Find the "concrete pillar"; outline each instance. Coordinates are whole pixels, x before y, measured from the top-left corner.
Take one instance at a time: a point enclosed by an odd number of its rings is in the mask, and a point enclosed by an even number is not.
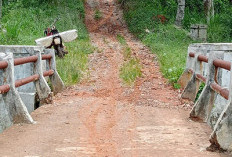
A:
[[[180,84],[182,88],[185,88],[188,83],[192,77],[192,73],[189,72],[190,69],[193,69],[194,71],[195,66],[195,62],[194,58],[190,57],[189,54],[191,52],[196,53],[197,47],[193,46],[190,45],[188,48],[187,58],[186,63],[186,67],[184,71],[180,77],[178,81],[178,84]]]
[[[56,94],[61,91],[65,88],[65,86],[57,71],[56,66],[55,54],[54,49],[45,49],[45,54],[51,54],[52,56],[52,58],[50,62],[48,61],[50,60],[45,61],[47,62],[46,65],[47,70],[51,69],[54,70],[54,74],[50,76],[51,83],[54,95],[55,94]]]
[[[199,24],[193,24],[195,25],[191,25],[190,30],[190,37],[194,40],[199,40],[206,41],[207,37],[207,25]]]
[[[213,128],[211,129],[213,129],[217,121],[220,116],[220,115],[223,111],[223,110],[227,105],[229,102],[229,100],[227,100],[219,94],[217,94],[216,99],[215,101],[213,110],[211,111],[210,120],[208,124]],[[230,81],[231,77],[230,76],[230,71],[223,69],[219,68],[219,69],[221,72],[222,77],[221,82],[220,84],[222,88],[227,88],[229,91]],[[224,59],[222,60],[229,61],[229,63],[232,59],[232,51],[225,51],[224,54]]]
[[[187,84],[181,96],[184,99],[188,99],[194,101],[200,85],[200,81],[196,78],[196,74],[202,74],[201,62],[199,62],[197,58],[200,53],[199,52],[195,52],[195,57],[193,58],[192,65],[193,63],[192,67],[193,73],[191,78]]]
[[[230,73],[230,77],[229,96],[229,100],[227,104],[221,114],[217,121],[215,126],[213,132],[210,137],[211,147],[225,150],[232,151],[232,78],[232,67],[231,69]]]
[[[4,130],[9,127],[13,124],[12,116],[9,113],[9,107],[4,101],[3,96],[4,95],[0,94],[0,133]],[[7,83],[3,77],[1,77],[5,75],[5,71],[4,69],[0,69],[0,77],[1,75],[0,81],[0,85],[5,85]],[[0,53],[0,61],[2,61],[5,56],[6,58],[6,54],[4,53]]]
[[[17,58],[28,57],[34,55],[36,55],[34,51],[38,51],[43,52],[44,48],[42,47],[36,46],[16,45],[0,45],[0,52],[7,53],[13,53],[13,57],[14,59]],[[16,89],[19,93],[22,100],[26,106],[28,110],[29,114],[30,113],[35,110],[35,105],[37,100],[37,96],[36,87],[34,82],[32,82],[17,88]],[[19,65],[14,67],[15,71],[14,75],[14,79],[16,80],[28,77],[29,76],[34,75],[35,65],[35,63],[26,63],[28,64]]]
[[[51,90],[47,83],[47,82],[44,77],[43,75],[42,66],[42,62],[41,51],[35,50],[35,54],[32,55],[36,55],[38,56],[38,60],[35,63],[34,70],[34,74],[39,74],[40,76],[39,80],[35,81],[35,84],[36,90],[40,100],[43,100],[48,98],[51,97]]]
[[[214,104],[215,98],[215,92],[211,89],[210,84],[214,82],[215,82],[215,74],[216,72],[214,64],[213,66],[213,61],[216,59],[223,59],[224,55],[224,52],[222,51],[214,51],[216,52],[211,52],[208,61],[208,74],[205,87],[204,88],[199,98],[195,104],[190,114],[190,118],[201,120],[205,122],[207,122]],[[218,75],[218,81],[220,76],[221,75]]]
[[[11,53],[6,53],[8,54],[1,53],[0,61],[1,60],[3,60],[8,62],[8,67],[4,70],[3,75],[4,84],[8,84],[10,87],[10,91],[2,95],[3,100],[7,107],[5,111],[8,112],[9,119],[13,122],[11,123],[33,123],[33,120],[28,111],[25,105],[22,101],[19,94],[15,88],[14,69],[14,65],[13,54]]]
[[[8,112],[7,108],[8,108],[6,104],[5,104],[2,96],[0,93],[0,133],[4,130],[9,127],[13,124],[11,118],[11,117]]]

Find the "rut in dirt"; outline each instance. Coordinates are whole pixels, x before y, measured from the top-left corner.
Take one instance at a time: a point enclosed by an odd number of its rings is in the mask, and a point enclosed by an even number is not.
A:
[[[205,147],[209,146],[208,138],[210,134],[210,130],[206,125],[192,122],[188,119],[189,109],[184,107],[179,97],[179,92],[174,90],[162,76],[159,69],[159,65],[155,55],[150,52],[143,44],[130,34],[123,19],[123,13],[116,1],[110,0],[86,0],[85,6],[86,10],[86,25],[90,33],[91,43],[98,49],[94,53],[89,55],[89,77],[83,80],[80,84],[70,87],[55,97],[54,104],[41,107],[31,115],[38,122],[34,125],[29,125],[15,126],[4,132],[0,139],[0,156],[30,156],[61,157],[65,156],[74,157],[135,157],[198,156],[224,156],[221,154],[207,152]],[[142,68],[142,77],[138,78],[132,87],[125,86],[119,76],[121,66],[126,62],[123,56],[123,48],[116,38],[118,34],[124,37],[132,52],[132,56],[138,59]],[[95,21],[94,16],[96,9],[102,13],[101,19]]]

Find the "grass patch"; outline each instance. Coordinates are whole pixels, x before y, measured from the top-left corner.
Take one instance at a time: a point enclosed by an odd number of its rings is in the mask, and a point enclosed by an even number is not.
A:
[[[123,51],[124,60],[127,60],[131,58],[131,51],[130,47],[127,47],[127,46],[123,48],[122,53]]]
[[[125,61],[131,58],[131,50],[127,43],[125,39],[122,35],[118,34],[117,35],[117,39],[122,46],[122,48],[123,46],[122,51],[124,58]]]
[[[125,83],[129,85],[133,85],[135,81],[137,78],[142,76],[141,67],[139,63],[139,60],[137,59],[130,59],[129,61],[125,62],[122,66],[120,70],[120,77],[124,82]]]
[[[96,11],[95,9],[94,19],[98,20],[102,18],[102,14],[98,8]]]
[[[51,25],[55,18],[59,17],[59,21],[55,24],[57,28],[60,32],[72,29],[78,29],[78,39],[70,43],[64,43],[69,52],[62,60],[57,57],[57,68],[59,73],[65,84],[69,85],[79,82],[83,74],[88,68],[87,55],[93,51],[93,49],[90,44],[89,39],[88,33],[85,27],[84,22],[84,15],[85,17],[83,1],[81,0],[56,0],[52,1],[38,0],[33,0],[29,1],[25,0],[19,0],[12,3],[3,3],[3,8],[2,27],[8,32],[0,32],[0,43],[7,45],[35,45],[34,40],[43,37],[43,32],[45,28]]]
[[[175,89],[180,89],[181,87],[181,85],[177,83],[174,83],[173,86]]]
[[[205,86],[205,83],[202,82],[200,85],[199,89],[194,102],[196,102],[200,96],[200,95],[202,92]]]
[[[141,67],[140,62],[139,64],[139,59],[135,58],[131,55],[131,50],[126,41],[124,37],[118,34],[117,37],[117,39],[122,46],[122,52],[124,59],[125,62],[120,69],[120,77],[123,81],[126,84],[131,86],[132,85],[133,85],[137,78],[142,76]]]
[[[126,46],[127,44],[125,39],[122,35],[118,34],[117,35],[117,39],[122,46]]]
[[[145,37],[141,40],[148,46],[149,46],[152,52],[156,53],[157,56],[160,64],[160,68],[164,76],[169,79],[170,82],[177,88],[178,85],[175,84],[182,73],[185,67],[186,58],[187,54],[187,50],[188,46],[192,43],[192,40],[188,37],[184,31],[176,29],[173,25],[159,25],[159,27],[153,32],[144,36]]]
[[[71,52],[62,59],[61,59],[57,57],[57,69],[62,79],[67,85],[71,85],[76,83],[80,81],[84,74],[85,75],[88,71],[88,54],[92,53],[94,50],[94,49],[90,44],[88,40],[82,40],[75,42],[66,44],[68,50],[71,51]]]

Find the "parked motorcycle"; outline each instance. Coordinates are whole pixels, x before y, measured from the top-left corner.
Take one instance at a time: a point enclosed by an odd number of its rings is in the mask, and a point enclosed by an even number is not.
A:
[[[56,51],[56,55],[57,53],[58,57],[63,58],[67,53],[68,55],[68,51],[65,50],[65,47],[63,43],[62,38],[59,34],[59,31],[56,29],[55,24],[58,20],[58,18],[54,20],[53,24],[49,27],[45,29],[44,34],[46,36],[53,36],[53,39],[51,45],[46,48],[50,48],[53,47]]]

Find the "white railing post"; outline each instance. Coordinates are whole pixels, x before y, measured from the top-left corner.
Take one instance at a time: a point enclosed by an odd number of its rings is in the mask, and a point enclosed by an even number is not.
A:
[[[198,68],[200,68],[200,64],[202,64],[197,60],[198,56],[200,53],[196,51],[194,54],[195,54],[195,57],[193,58],[192,69],[191,67],[192,72],[192,76],[190,80],[188,82],[181,96],[184,99],[188,99],[194,101],[199,88],[200,82],[196,77],[196,72],[202,71]]]
[[[8,66],[3,74],[3,79],[5,80],[4,84],[8,84],[10,86],[10,90],[5,94],[2,95],[4,102],[8,107],[7,106],[7,111],[9,115],[10,119],[13,123],[33,123],[33,120],[28,111],[25,105],[22,101],[18,92],[15,87],[14,72],[14,65],[13,54],[11,53],[7,53],[0,59],[8,62]]]
[[[224,52],[222,51],[218,51],[216,52],[211,52],[209,56],[208,63],[208,73],[206,83],[204,88],[197,101],[194,105],[192,110],[190,114],[190,118],[201,120],[202,120],[205,122],[207,122],[213,106],[214,105],[215,91],[211,89],[210,84],[211,86],[211,83],[215,82],[216,70],[215,66],[213,65],[213,61],[216,59],[223,59],[224,55]],[[218,78],[221,75],[217,75]]]
[[[194,68],[195,64],[194,58],[189,56],[190,53],[194,53],[195,55],[197,48],[197,47],[190,45],[188,48],[187,58],[186,62],[186,66],[184,71],[178,80],[178,84],[180,84],[182,88],[185,88],[190,80],[192,76],[192,74],[193,73],[189,72],[189,70]]]
[[[225,150],[232,151],[232,69],[231,67],[230,73],[230,77],[229,94],[229,100],[227,104],[220,115],[214,127],[214,129],[210,137],[211,146],[221,148]],[[232,61],[231,64],[232,66]]]
[[[53,56],[52,57],[50,61],[48,59],[46,62],[46,66],[47,70],[51,69],[54,70],[54,74],[50,76],[51,83],[54,95],[55,94],[56,94],[64,89],[65,87],[64,83],[60,77],[58,73],[56,68],[56,64],[55,53],[53,49],[45,49],[45,54],[49,54]]]
[[[35,61],[34,74],[39,74],[40,77],[39,80],[35,81],[35,85],[37,93],[39,97],[39,99],[43,101],[43,100],[48,99],[51,97],[52,97],[51,90],[49,86],[48,85],[48,84],[43,75],[42,66],[42,62],[41,51],[38,50],[34,50],[36,56],[37,54],[38,58],[36,62]]]
[[[9,113],[9,106],[6,104],[5,103],[3,97],[4,97],[1,93],[0,96],[0,133],[4,130],[9,127],[13,124],[12,120],[11,120],[12,118]],[[6,55],[4,54],[6,53],[0,53],[0,60],[1,62]],[[5,85],[7,82],[4,81],[4,78],[0,78],[1,85]],[[5,72],[5,70],[1,69],[0,68],[0,73],[3,77],[3,74],[6,75]]]

